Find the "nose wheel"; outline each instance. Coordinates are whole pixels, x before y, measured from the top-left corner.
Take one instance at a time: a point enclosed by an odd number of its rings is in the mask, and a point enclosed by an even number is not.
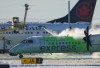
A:
[[[23,56],[21,53],[19,56],[20,59],[24,57]]]

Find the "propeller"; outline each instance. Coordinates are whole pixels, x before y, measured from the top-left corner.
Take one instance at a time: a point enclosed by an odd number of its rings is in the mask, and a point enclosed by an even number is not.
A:
[[[89,35],[89,28],[88,26],[84,32],[85,36],[83,39],[87,44],[87,49],[89,52],[89,46],[93,47],[92,46],[90,38],[91,35]]]

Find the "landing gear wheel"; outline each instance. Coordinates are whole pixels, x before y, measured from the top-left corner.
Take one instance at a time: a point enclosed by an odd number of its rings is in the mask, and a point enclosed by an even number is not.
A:
[[[19,55],[20,60],[22,57],[23,59],[23,55]]]

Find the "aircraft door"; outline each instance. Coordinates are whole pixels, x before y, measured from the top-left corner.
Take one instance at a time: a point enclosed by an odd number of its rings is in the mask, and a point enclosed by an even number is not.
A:
[[[4,37],[0,37],[0,53],[3,53],[8,52],[8,51],[11,47],[11,40],[4,39],[6,38]]]
[[[11,40],[5,39],[5,49],[8,50],[12,47],[11,43],[13,42]]]

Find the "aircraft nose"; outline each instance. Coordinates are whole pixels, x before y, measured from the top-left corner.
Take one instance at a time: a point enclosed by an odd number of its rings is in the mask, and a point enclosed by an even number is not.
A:
[[[12,56],[17,56],[17,54],[15,54],[15,51],[12,47],[9,51],[9,55]]]
[[[9,51],[9,53],[14,53],[15,52],[15,48],[11,48]]]
[[[19,48],[18,47],[19,44],[16,45],[9,50],[9,53],[17,53]]]

